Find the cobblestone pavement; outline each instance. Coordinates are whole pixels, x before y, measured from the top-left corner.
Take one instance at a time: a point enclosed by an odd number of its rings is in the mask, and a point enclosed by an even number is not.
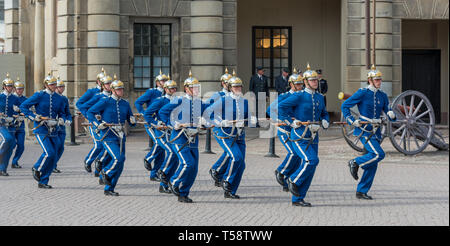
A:
[[[26,150],[21,162],[23,169],[8,169],[10,177],[0,177],[0,225],[166,225],[170,226],[219,225],[249,226],[253,225],[276,226],[280,225],[295,226],[374,225],[449,225],[449,151],[436,151],[432,146],[418,156],[410,157],[397,152],[387,140],[383,144],[386,154],[385,160],[380,163],[375,181],[370,193],[375,199],[371,201],[362,201],[355,198],[356,181],[351,178],[346,162],[357,155],[338,134],[322,137],[319,149],[320,162],[306,199],[314,205],[310,208],[292,207],[290,200],[290,194],[282,191],[274,177],[274,170],[286,155],[280,143],[276,141],[276,152],[281,158],[271,158],[263,157],[268,151],[268,140],[247,136],[247,145],[246,168],[239,190],[240,200],[225,200],[221,189],[214,186],[208,172],[211,165],[219,156],[221,149],[213,139],[212,148],[217,154],[201,154],[198,176],[192,188],[190,196],[196,203],[190,204],[179,203],[175,196],[158,193],[158,183],[148,180],[148,172],[144,169],[142,159],[145,154],[146,138],[145,133],[133,133],[127,140],[127,160],[116,190],[120,193],[120,197],[104,197],[103,187],[98,185],[98,180],[84,170],[82,161],[92,145],[67,146],[59,165],[63,173],[51,175],[50,183],[55,189],[49,190],[39,189],[31,174],[31,166],[42,152],[39,146],[31,140],[27,141]],[[204,139],[199,143],[203,151]]]

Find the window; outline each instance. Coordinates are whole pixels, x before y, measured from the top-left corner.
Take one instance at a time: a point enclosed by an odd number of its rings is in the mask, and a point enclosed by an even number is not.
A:
[[[257,66],[262,66],[265,70],[265,74],[269,79],[269,87],[273,88],[274,84],[275,78],[281,74],[282,68],[291,68],[292,64],[291,35],[292,30],[291,27],[253,27],[252,39],[253,41],[253,62],[252,66],[254,74]]]
[[[137,89],[145,89],[154,87],[154,80],[160,73],[161,70],[165,75],[170,74],[171,70],[171,28],[170,24],[134,24],[134,88]]]

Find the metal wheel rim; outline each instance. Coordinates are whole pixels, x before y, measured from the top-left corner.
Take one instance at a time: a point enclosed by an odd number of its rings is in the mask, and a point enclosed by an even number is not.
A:
[[[397,122],[393,122],[389,121],[389,137],[393,146],[400,152],[409,155],[414,155],[423,151],[429,144],[433,135],[435,124],[435,115],[430,101],[423,93],[416,91],[409,90],[402,93],[395,98],[390,106],[397,116]],[[419,102],[416,107],[415,102]],[[428,119],[424,117],[428,115]]]

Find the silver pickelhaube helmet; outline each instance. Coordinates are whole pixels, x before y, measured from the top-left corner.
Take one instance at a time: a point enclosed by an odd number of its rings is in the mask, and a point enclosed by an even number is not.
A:
[[[58,75],[57,82],[57,87],[61,87],[66,85],[65,84],[63,80],[62,81]]]
[[[191,69],[189,72],[189,76],[184,82],[184,86],[187,87],[196,87],[200,86],[200,83],[197,78],[193,77]]]
[[[106,74],[105,70],[102,66],[101,73],[97,74],[97,81],[101,81],[102,79]]]
[[[167,76],[168,80],[165,82],[163,87],[169,89],[176,88],[178,87],[176,82],[175,81],[170,79],[170,75]]]
[[[228,83],[228,81],[231,77],[232,79],[232,75],[228,73],[228,69],[226,67],[225,72],[226,73],[222,75],[220,79],[221,82]]]
[[[114,75],[114,80],[111,84],[111,89],[115,90],[118,89],[123,89],[124,87],[124,83],[122,81],[118,80],[116,75]]]
[[[168,80],[169,80],[168,76],[162,73],[162,71],[160,68],[160,74],[155,78],[155,82],[159,81],[163,81],[164,82]]]
[[[236,73],[233,69],[232,77],[228,80],[228,85],[231,87],[239,86],[243,86],[243,84],[242,80],[238,77],[237,78]]]
[[[2,86],[13,86],[14,82],[10,77],[9,72],[8,74],[7,72],[6,77],[2,82]]]
[[[14,87],[17,89],[24,89],[25,87],[25,86],[24,82],[20,81],[20,79],[18,76],[16,80],[14,83]]]
[[[49,72],[45,78],[44,79],[44,85],[52,85],[57,84],[57,79]]]
[[[288,81],[290,83],[297,84],[301,84],[303,83],[303,79],[301,75],[299,74],[298,73],[296,68],[294,68],[293,73],[289,78]]]
[[[371,69],[368,73],[367,77],[369,78],[367,79],[382,79],[382,73],[380,71],[376,69],[375,65],[373,65],[372,64]]]

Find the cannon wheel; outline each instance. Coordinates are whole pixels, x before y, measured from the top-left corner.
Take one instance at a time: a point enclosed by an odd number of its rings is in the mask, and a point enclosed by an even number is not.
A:
[[[394,122],[389,121],[388,125],[389,137],[393,145],[398,151],[407,155],[414,155],[423,151],[428,145],[433,137],[435,126],[435,115],[431,103],[423,93],[416,91],[408,90],[397,96],[393,101],[391,105],[392,110],[395,112],[397,120]]]
[[[364,152],[364,146],[362,142],[360,140],[358,136],[354,136],[353,133],[355,129],[355,127],[351,125],[346,124],[341,127],[344,138],[348,145],[355,150],[359,152]],[[382,138],[381,143],[387,135],[386,125],[384,123],[381,128],[381,129]],[[359,117],[359,113],[358,113],[356,108],[351,108],[353,109],[350,109],[352,116],[356,119],[360,118]],[[341,113],[341,122],[345,122],[346,121],[343,115]]]

